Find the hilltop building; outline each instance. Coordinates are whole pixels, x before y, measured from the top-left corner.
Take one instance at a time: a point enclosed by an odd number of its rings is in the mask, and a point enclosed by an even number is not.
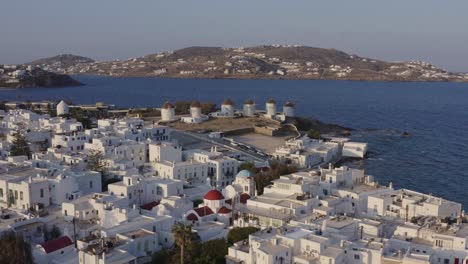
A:
[[[161,108],[161,120],[164,121],[169,122],[167,121],[172,121],[176,120],[175,114],[175,110],[174,105],[172,105],[169,101],[165,102]]]
[[[255,103],[254,101],[249,99],[244,102],[243,109],[243,115],[248,117],[253,116],[254,116],[255,112]]]
[[[190,116],[185,116],[181,118],[181,121],[187,123],[193,124],[197,124],[208,120],[210,118],[207,116],[202,114],[202,107],[201,103],[197,101],[193,101],[190,106]]]
[[[283,109],[283,113],[285,117],[295,117],[295,106],[292,102],[288,101],[284,104]]]
[[[68,115],[69,113],[69,108],[67,103],[62,100],[57,105],[56,109],[57,113],[57,117],[58,116]]]
[[[231,99],[227,99],[223,101],[221,105],[221,114],[223,114],[223,116],[229,117],[233,117],[234,115],[234,103]]]
[[[266,103],[266,116],[272,118],[275,116],[277,112],[276,107],[276,101],[272,99],[269,99]]]

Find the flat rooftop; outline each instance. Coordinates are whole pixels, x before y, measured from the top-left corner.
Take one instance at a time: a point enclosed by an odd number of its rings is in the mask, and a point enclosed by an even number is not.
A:
[[[144,229],[140,228],[140,229],[130,231],[123,233],[120,234],[127,237],[128,237],[132,239],[136,239],[140,238],[154,235],[155,234]]]
[[[361,185],[356,185],[352,187],[348,188],[344,188],[340,190],[342,190],[359,194],[374,191],[380,189],[385,189],[381,187],[377,187],[369,185],[363,184],[359,184]]]

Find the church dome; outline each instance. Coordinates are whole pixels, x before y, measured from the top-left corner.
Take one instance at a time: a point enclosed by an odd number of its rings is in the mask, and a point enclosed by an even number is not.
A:
[[[242,170],[235,176],[238,177],[245,178],[252,177],[252,175],[250,171],[246,170]]]
[[[220,208],[218,212],[220,214],[227,214],[231,213],[232,210],[223,206],[223,207]]]
[[[217,190],[210,190],[209,192],[205,194],[204,199],[209,200],[224,200],[224,195],[223,197],[222,193]]]

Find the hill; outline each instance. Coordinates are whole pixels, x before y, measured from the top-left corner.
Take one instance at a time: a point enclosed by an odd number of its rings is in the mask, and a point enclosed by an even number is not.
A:
[[[170,52],[164,52],[131,59],[100,62],[95,62],[90,59],[72,55],[62,55],[33,62],[34,64],[55,72],[67,74],[81,74],[115,76],[158,76],[172,78],[227,78],[250,79],[320,79],[343,80],[392,81],[468,81],[468,74],[451,73],[424,62],[387,62],[345,53],[338,50],[299,46],[272,45],[241,48],[202,47],[190,47]]]
[[[27,64],[35,65],[50,64],[60,64],[67,67],[73,65],[80,63],[93,63],[94,61],[93,59],[81,56],[79,56],[71,54],[63,54],[55,56],[46,58],[44,58],[33,61]]]
[[[48,71],[34,66],[28,65],[0,65],[0,87],[13,88],[20,88],[43,87],[55,87],[78,86],[82,85],[81,83],[75,80],[69,76],[64,74],[60,74]]]

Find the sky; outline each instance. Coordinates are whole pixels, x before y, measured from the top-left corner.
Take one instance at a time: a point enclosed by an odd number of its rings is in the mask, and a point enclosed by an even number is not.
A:
[[[133,0],[81,0],[77,1],[57,0],[0,0],[0,64],[28,62],[35,59],[67,53],[85,56],[100,60],[122,59],[141,56],[162,51],[168,51],[190,46],[213,46],[230,47],[272,44],[293,44],[336,49],[366,57],[391,61],[418,60],[426,61],[451,71],[468,72],[468,0],[441,1],[437,0],[363,0],[343,1],[329,0],[324,1],[306,0],[238,0],[234,1],[218,0]]]

